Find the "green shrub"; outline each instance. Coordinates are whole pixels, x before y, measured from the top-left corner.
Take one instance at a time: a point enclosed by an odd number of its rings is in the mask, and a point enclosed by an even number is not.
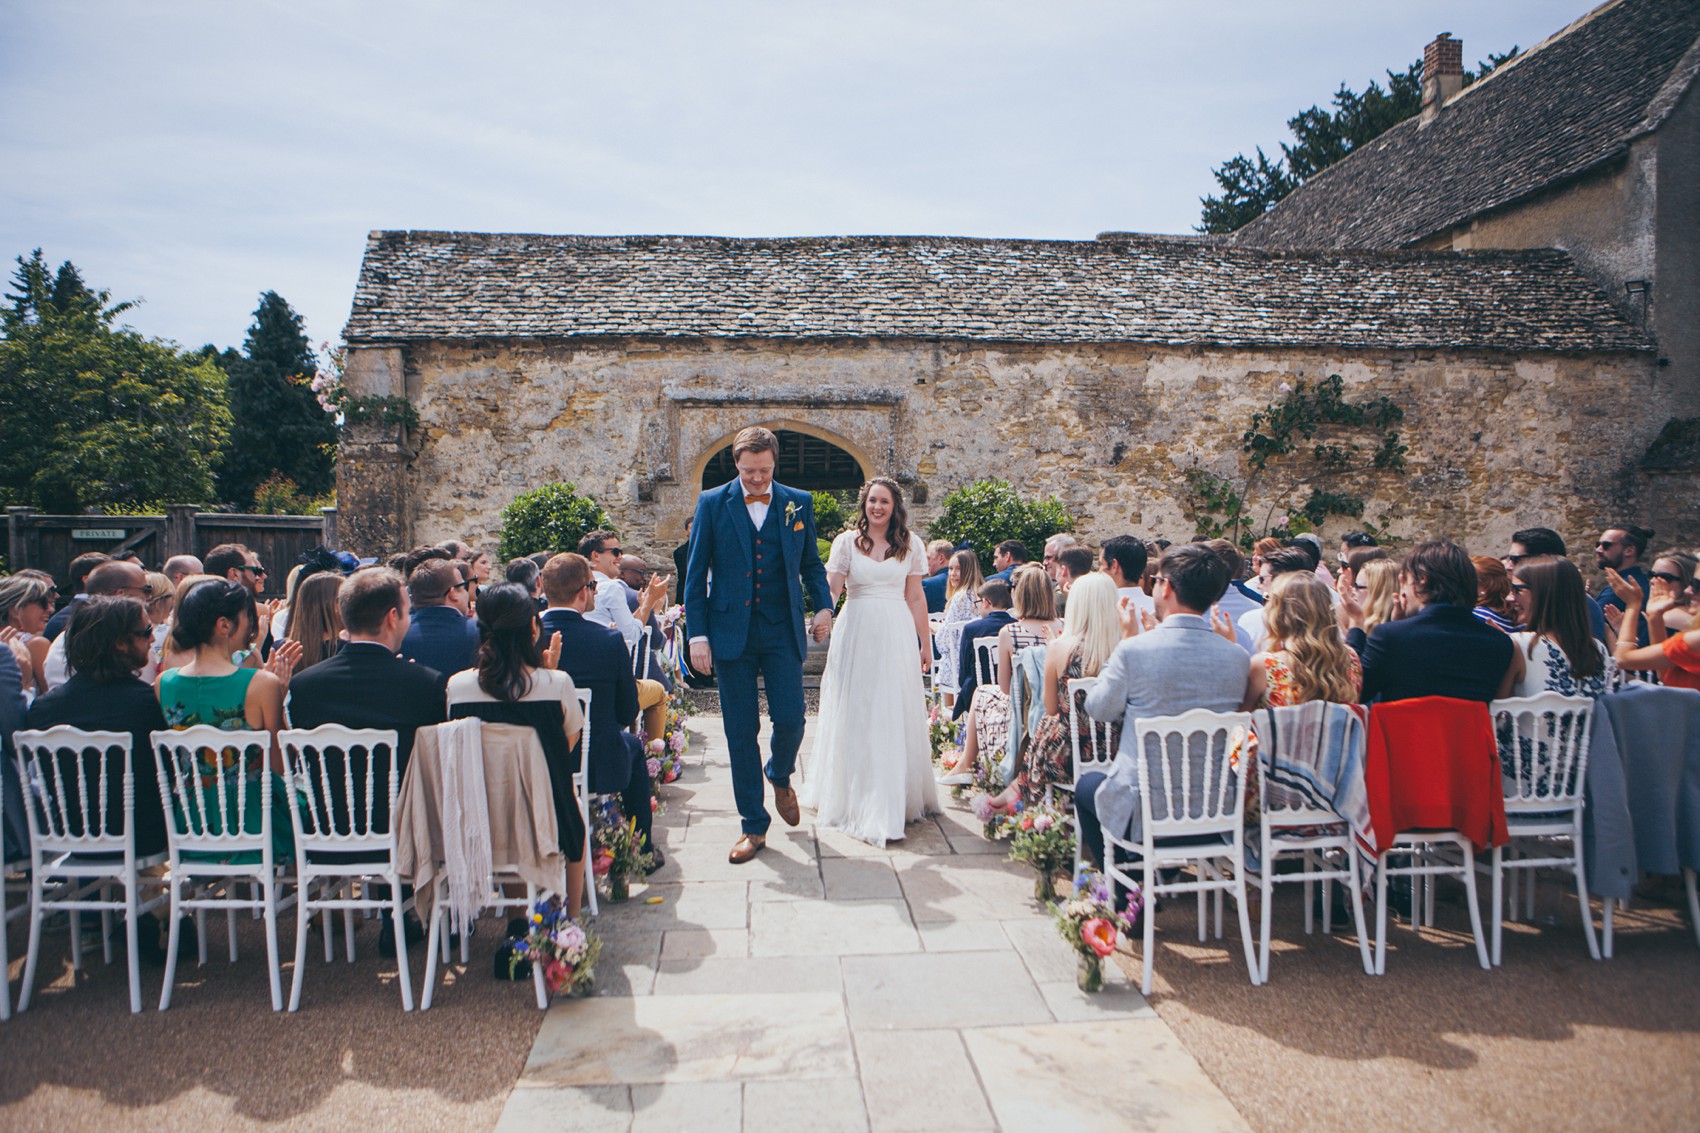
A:
[[[824,491],[813,491],[812,496],[818,537],[829,542],[849,525],[848,514],[843,502],[834,494]]]
[[[541,551],[574,551],[584,535],[596,529],[612,529],[608,516],[594,498],[579,495],[572,483],[552,483],[520,494],[503,510],[497,557],[504,562]]]
[[[302,491],[294,481],[280,472],[275,472],[254,489],[254,514],[269,515],[317,515],[321,507],[334,506],[334,492],[326,497],[315,498]]]
[[[950,493],[944,499],[940,516],[929,527],[930,538],[949,539],[954,545],[967,541],[978,554],[983,569],[990,572],[993,550],[997,544],[1008,539],[1020,540],[1034,560],[1039,559],[1045,540],[1055,534],[1075,531],[1077,522],[1057,497],[1035,500],[1023,499],[1009,483],[998,478],[974,482]]]

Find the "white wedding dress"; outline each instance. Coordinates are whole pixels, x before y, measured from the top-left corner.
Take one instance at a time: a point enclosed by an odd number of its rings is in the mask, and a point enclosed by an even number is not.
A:
[[[816,825],[833,828],[876,846],[903,838],[907,824],[939,810],[930,750],[916,623],[905,598],[908,579],[925,575],[925,551],[920,539],[912,535],[908,556],[876,561],[854,548],[854,528],[835,538],[827,565],[827,572],[846,575],[847,600],[833,628],[821,692],[815,739],[799,794],[801,804],[817,811]]]

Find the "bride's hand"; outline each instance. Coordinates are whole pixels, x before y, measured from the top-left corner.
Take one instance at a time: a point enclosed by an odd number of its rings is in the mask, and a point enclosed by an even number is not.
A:
[[[931,647],[930,642],[923,642],[919,649],[920,657],[921,669],[923,673],[929,672],[932,664],[931,651]]]

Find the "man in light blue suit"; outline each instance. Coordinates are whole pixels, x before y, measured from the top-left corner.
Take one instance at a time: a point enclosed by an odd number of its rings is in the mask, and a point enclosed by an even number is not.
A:
[[[1230,580],[1226,564],[1201,544],[1183,544],[1171,547],[1161,558],[1153,595],[1161,624],[1137,634],[1137,612],[1123,604],[1124,639],[1102,668],[1097,686],[1086,695],[1085,707],[1092,719],[1121,724],[1119,751],[1107,774],[1092,772],[1082,776],[1075,794],[1083,843],[1102,864],[1105,828],[1130,841],[1139,837],[1138,757],[1133,726],[1138,719],[1172,715],[1195,709],[1224,712],[1240,710],[1247,687],[1250,657],[1236,642],[1213,629],[1206,612],[1221,598]]]
[[[818,642],[830,632],[832,601],[818,549],[811,494],[772,483],[779,443],[772,432],[758,426],[742,430],[732,444],[736,480],[700,495],[691,529],[684,590],[691,663],[700,672],[716,671],[743,836],[728,855],[735,865],[750,861],[763,849],[770,818],[766,810],[759,742],[758,674],[765,689],[773,730],[765,777],[773,783],[775,808],[788,825],[797,826],[801,813],[790,782],[804,730],[802,667],[807,648],[803,615],[805,588],[816,611],[812,633]]]

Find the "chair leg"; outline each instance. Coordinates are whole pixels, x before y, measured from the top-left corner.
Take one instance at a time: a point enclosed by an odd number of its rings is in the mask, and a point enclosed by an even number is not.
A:
[[[1208,926],[1207,905],[1208,898],[1206,892],[1201,888],[1196,891],[1197,919],[1197,931],[1199,944],[1205,943],[1207,939]],[[1203,881],[1203,866],[1199,864],[1196,868],[1196,880]]]
[[[5,883],[3,868],[0,868],[0,978],[0,1008],[0,1022],[8,1021],[12,1014],[10,989],[9,962],[10,958],[7,940],[7,913],[4,887]]]
[[[82,969],[82,950],[81,913],[74,909],[69,911],[68,920],[70,932],[73,967],[73,972],[80,973]]]
[[[334,959],[333,931],[332,924],[335,915],[329,908],[320,908],[321,931],[325,963],[330,964]],[[335,899],[341,895],[340,887],[330,886],[328,882],[321,880],[319,884],[323,898],[327,900]]]
[[[131,1012],[138,1015],[141,1010],[141,986],[138,949],[137,898],[138,879],[131,875],[125,882],[125,911],[127,959]]]
[[[1586,881],[1585,867],[1581,846],[1581,837],[1572,840],[1575,851],[1574,872],[1577,894],[1587,942],[1591,959],[1598,961],[1601,956],[1593,922]]]
[[[1247,904],[1247,895],[1244,872],[1242,869],[1236,876],[1234,894],[1241,934],[1242,944],[1250,980],[1253,986],[1260,986],[1263,982],[1260,965],[1253,943]],[[1223,891],[1217,890],[1219,900]]]
[[[1142,910],[1143,952],[1142,995],[1148,998],[1152,995],[1155,944],[1154,937],[1155,873],[1151,855],[1146,855],[1144,865],[1144,906]],[[1106,844],[1106,856],[1114,856],[1114,848]]]
[[[1306,875],[1303,882],[1303,914],[1304,932],[1308,936],[1314,933],[1314,881],[1309,875],[1312,871],[1311,851],[1307,849],[1301,853],[1301,864]]]
[[[236,908],[229,908],[226,915],[228,936],[229,963],[235,964],[238,959],[237,912]],[[233,900],[237,892],[237,883],[232,882],[226,887]]]
[[[180,918],[181,881],[175,868],[169,881],[170,908],[164,979],[158,1009],[163,1012],[169,1008],[174,982],[180,936]],[[205,937],[203,931],[198,933],[203,951]]]
[[[1491,874],[1489,911],[1492,921],[1491,961],[1494,966],[1500,966],[1502,954],[1503,904],[1505,881],[1505,865],[1502,847],[1495,846],[1491,851],[1490,864]],[[1512,903],[1516,903],[1514,875],[1513,882]]]
[[[1377,924],[1374,965],[1374,974],[1383,976],[1385,969],[1387,865],[1389,855],[1384,854],[1378,861],[1376,883],[1376,910]]]
[[[1333,883],[1332,879],[1324,878],[1321,883],[1322,927],[1322,931],[1325,936],[1332,935],[1332,895]],[[1325,860],[1322,864],[1326,866]]]
[[[1700,882],[1697,882],[1697,871],[1692,868],[1686,868],[1684,872],[1691,923],[1696,933],[1697,943],[1700,943]]]
[[[45,912],[43,905],[44,895],[41,874],[41,863],[38,858],[31,871],[31,900],[30,925],[25,970],[19,996],[18,1011],[22,1013],[28,1009],[31,1000],[39,956],[41,931]]]
[[[277,900],[276,883],[269,877],[260,883],[264,904],[264,929],[266,937],[267,964],[273,1012],[282,1011],[284,1007],[281,986],[277,924]]]
[[[304,980],[305,963],[310,929],[311,909],[306,895],[310,886],[304,884],[300,889],[301,897],[298,902],[295,956],[288,1010],[292,1013],[298,1011]]]
[[[113,933],[112,912],[111,908],[101,908],[100,913],[100,918],[102,942],[103,964],[108,965],[112,964],[112,937]],[[101,902],[106,903],[112,901],[110,884],[103,883],[98,890],[98,898]]]
[[[355,962],[355,925],[354,910],[345,908],[343,917],[344,925],[345,947],[347,962],[351,964]],[[398,919],[395,928],[399,934],[401,925]]]
[[[205,909],[197,909],[195,914],[197,929],[197,937],[198,965],[203,967],[207,964],[208,948],[207,918]],[[204,894],[204,886],[201,889]]]
[[[1605,959],[1613,959],[1614,929],[1614,913],[1615,899],[1605,897],[1602,901],[1603,921],[1603,929],[1602,952]]]
[[[1349,875],[1350,895],[1361,961],[1366,974],[1375,975],[1375,968],[1371,954],[1363,904],[1363,893],[1360,863],[1355,849],[1349,847],[1345,852],[1347,856]]]
[[[1525,913],[1526,920],[1530,923],[1534,923],[1535,913],[1536,895],[1538,875],[1536,870],[1532,868],[1527,871],[1527,883]]]
[[[1268,983],[1271,945],[1272,913],[1274,886],[1274,862],[1269,845],[1264,843],[1260,884],[1260,928],[1259,951],[1259,975],[1262,983]]]
[[[1463,857],[1462,872],[1466,890],[1466,896],[1472,931],[1480,965],[1485,970],[1491,970],[1491,964],[1483,931],[1477,896],[1472,852],[1467,842],[1460,843],[1460,850]]]
[[[390,877],[389,884],[391,899],[391,917],[395,941],[398,970],[398,979],[404,1012],[412,1012],[414,1007],[410,962],[404,924],[404,915],[400,881],[398,877]]]

